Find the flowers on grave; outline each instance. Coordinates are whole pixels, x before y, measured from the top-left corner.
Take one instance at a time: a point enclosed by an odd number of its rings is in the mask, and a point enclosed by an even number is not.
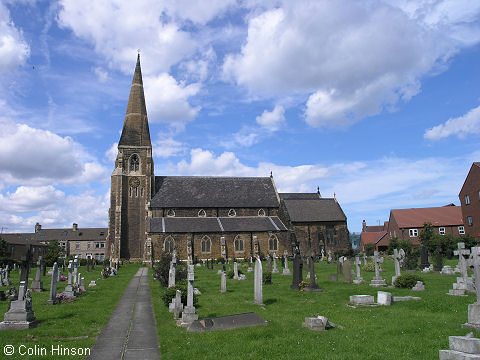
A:
[[[72,298],[65,293],[63,292],[56,295],[56,303],[69,303],[73,302],[73,298]]]
[[[104,267],[103,271],[102,269],[102,274],[103,278],[107,278],[111,276],[112,270],[110,267]]]
[[[368,262],[367,264],[363,265],[362,270],[365,271],[370,272],[374,272],[375,270],[375,264],[372,262]]]
[[[309,286],[309,283],[305,282],[306,281],[301,281],[298,286],[299,286],[299,290],[302,291],[303,291],[304,288]]]
[[[67,281],[68,280],[67,277],[66,277],[63,275],[60,276],[60,281]]]

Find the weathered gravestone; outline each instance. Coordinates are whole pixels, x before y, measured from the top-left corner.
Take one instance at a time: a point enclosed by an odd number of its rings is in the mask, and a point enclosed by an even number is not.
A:
[[[379,257],[378,255],[378,251],[374,251],[375,274],[375,277],[371,280],[370,285],[371,286],[376,287],[385,286],[387,285],[385,280],[380,276],[379,266],[379,262],[383,264],[383,257]]]
[[[174,287],[175,286],[176,268],[176,252],[174,249],[172,259],[170,263],[169,273],[168,284],[168,288]]]
[[[394,285],[394,281],[395,281],[397,277],[401,276],[400,263],[399,261],[401,257],[396,248],[394,249],[394,253],[392,257],[394,261],[395,270],[395,274],[392,278],[392,285]]]
[[[316,282],[315,268],[314,263],[314,254],[312,249],[309,260],[310,274],[311,274],[310,278],[310,281],[308,287],[304,288],[304,290],[312,292],[321,292],[323,291],[318,285]]]
[[[454,254],[459,256],[459,261],[457,266],[459,269],[461,277],[457,277],[457,282],[453,284],[453,289],[450,289],[448,294],[455,296],[465,296],[465,292],[466,290],[474,292],[475,291],[473,283],[473,279],[468,277],[468,265],[465,256],[470,255],[470,250],[466,249],[464,243],[459,242],[457,245],[459,249],[455,251]]]
[[[254,304],[261,305],[263,305],[263,275],[262,264],[259,257],[257,257],[256,260],[255,264],[254,277]]]
[[[295,250],[293,262],[293,277],[292,282],[291,289],[296,290],[300,289],[299,288],[299,284],[303,281],[303,273],[302,275],[303,267],[303,262],[298,247],[296,247]]]
[[[58,266],[56,262],[55,262],[53,266],[53,270],[51,280],[49,299],[46,304],[53,305],[56,303],[57,284],[58,274]]]
[[[270,255],[268,253],[267,255],[267,272],[272,272],[272,259]]]
[[[221,277],[221,293],[225,293],[227,291],[226,282],[226,274],[223,270],[222,272]]]
[[[439,272],[442,270],[443,264],[443,260],[442,255],[441,248],[442,247],[438,246],[436,248],[436,264],[434,269]]]
[[[68,297],[75,298],[76,296],[76,291],[75,286],[73,283],[73,269],[74,267],[73,262],[74,261],[70,260],[68,266],[68,282],[64,292]]]
[[[233,279],[238,280],[239,276],[238,275],[238,266],[237,262],[234,262],[234,274]]]
[[[355,257],[356,274],[356,278],[353,281],[353,283],[358,284],[360,284],[364,282],[363,278],[361,276],[360,269],[361,261],[359,257]]]
[[[43,263],[41,255],[38,259],[37,264],[37,270],[35,280],[33,281],[31,286],[32,290],[36,291],[37,292],[42,292],[43,290],[43,283],[41,280],[41,276],[42,272],[41,271],[42,265]]]
[[[449,336],[449,350],[439,350],[439,360],[459,360],[476,359],[480,359],[480,339],[474,337],[472,332],[464,336]]]
[[[462,327],[472,329],[479,331],[480,329],[480,285],[479,287],[480,279],[480,247],[472,247],[471,250],[474,269],[475,290],[476,296],[476,303],[468,305],[468,322],[462,325]]]
[[[337,263],[337,275],[341,275],[343,271],[342,264],[340,261],[340,259]]]
[[[421,251],[421,260],[420,269],[422,270],[430,267],[430,264],[428,260],[428,249],[426,246],[422,246]]]
[[[273,253],[273,266],[272,273],[279,273],[277,266],[276,260],[277,258],[276,253]]]
[[[350,262],[347,258],[343,263],[343,282],[347,283],[351,283],[352,281],[352,271]]]
[[[10,286],[11,282],[10,284],[10,278],[9,280],[10,274],[10,268],[8,264],[7,263],[5,270],[5,277],[3,281],[3,285],[6,286]]]
[[[189,327],[188,330],[190,332],[197,332],[210,331],[227,330],[260,325],[266,325],[267,321],[256,314],[252,312],[248,313],[238,314],[212,318],[207,318],[194,321]]]
[[[286,249],[284,252],[284,265],[282,275],[286,276],[290,276],[291,274],[288,264],[288,252]]]
[[[181,322],[181,326],[185,327],[191,324],[193,321],[198,319],[198,315],[196,313],[195,308],[193,304],[194,278],[194,265],[188,265],[188,271],[187,278],[188,282],[187,289],[187,306],[183,309]]]

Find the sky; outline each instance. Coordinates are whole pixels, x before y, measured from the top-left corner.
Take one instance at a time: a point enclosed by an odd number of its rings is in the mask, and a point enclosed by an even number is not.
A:
[[[459,205],[458,194],[473,161],[480,161],[480,1],[463,0],[295,0],[212,0],[203,2],[188,0],[56,0],[0,0],[0,232],[33,232],[36,221],[46,228],[69,227],[74,221],[81,227],[106,227],[109,204],[109,187],[138,51],[140,55],[156,175],[269,176],[272,171],[278,192],[315,192],[318,186],[323,197],[336,197],[347,216],[349,231],[360,232],[363,218],[371,225],[388,220],[390,209],[439,206],[454,203]]]

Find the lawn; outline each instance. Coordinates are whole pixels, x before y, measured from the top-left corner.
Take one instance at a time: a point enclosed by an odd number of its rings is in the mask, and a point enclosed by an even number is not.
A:
[[[253,311],[267,320],[269,325],[225,331],[198,333],[188,333],[185,328],[179,328],[161,298],[164,290],[158,281],[151,280],[151,290],[161,351],[162,359],[358,359],[438,359],[438,349],[448,349],[448,336],[468,334],[468,330],[460,328],[467,319],[467,305],[476,301],[473,294],[463,297],[455,297],[446,295],[457,275],[442,275],[434,273],[422,274],[427,291],[417,292],[406,289],[371,288],[368,284],[375,272],[361,272],[367,283],[359,285],[338,282],[328,281],[328,273],[336,273],[336,264],[316,263],[317,282],[323,289],[324,293],[311,293],[290,290],[292,277],[273,274],[273,285],[264,285],[264,306],[253,305],[253,273],[247,273],[245,268],[241,269],[247,275],[248,281],[227,280],[227,293],[220,294],[220,277],[217,273],[219,265],[213,270],[195,266],[195,285],[201,292],[197,312],[200,318],[229,315]],[[389,291],[395,296],[406,295],[421,296],[421,301],[398,302],[388,307],[365,307],[353,308],[348,306],[349,295],[360,294],[376,295],[377,290]],[[337,324],[344,326],[345,330],[333,329],[324,332],[315,332],[302,327],[303,318],[322,314]],[[385,260],[382,275],[389,284],[394,273],[393,260]],[[446,263],[453,266],[457,263],[453,260]]]
[[[121,267],[117,276],[106,279],[101,278],[101,266],[96,266],[95,271],[87,272],[85,266],[80,267],[79,271],[85,279],[88,293],[80,295],[73,303],[68,303],[51,306],[46,304],[49,297],[50,282],[51,276],[42,277],[44,292],[32,294],[33,308],[35,315],[39,322],[38,327],[33,329],[12,331],[0,331],[0,359],[20,359],[24,357],[18,354],[19,346],[24,345],[21,350],[26,352],[28,347],[33,351],[37,350],[38,355],[27,357],[31,359],[84,359],[86,356],[57,356],[51,354],[51,345],[63,348],[92,348],[99,333],[108,321],[111,314],[129,282],[138,269],[140,265],[131,264]],[[6,344],[15,346],[16,356],[6,356],[3,349]],[[10,280],[18,287],[19,271],[11,271]],[[7,311],[9,306],[9,301],[0,302],[1,321],[3,318],[3,313]],[[67,281],[58,283],[57,292],[61,293],[67,284]],[[97,286],[89,288],[88,285],[91,280],[97,280]],[[41,355],[40,348],[46,348],[47,356]],[[36,268],[30,273],[29,277],[35,279]],[[63,274],[67,274],[66,268]],[[3,291],[7,287],[1,287]]]

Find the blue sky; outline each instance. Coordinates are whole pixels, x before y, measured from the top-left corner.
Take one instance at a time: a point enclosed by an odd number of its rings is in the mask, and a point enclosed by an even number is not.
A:
[[[433,0],[336,1],[310,0],[294,1],[219,0],[204,2],[184,0],[93,1],[75,0],[4,0],[0,2],[0,225],[4,232],[31,231],[37,221],[45,227],[65,227],[76,221],[80,227],[107,226],[110,177],[125,113],[138,48],[140,50],[156,175],[268,176],[272,170],[279,192],[315,192],[318,185],[324,198],[336,196],[348,218],[349,230],[359,232],[363,218],[371,225],[388,219],[391,208],[439,206],[458,202],[458,193],[472,162],[480,160],[480,3],[475,1]]]

